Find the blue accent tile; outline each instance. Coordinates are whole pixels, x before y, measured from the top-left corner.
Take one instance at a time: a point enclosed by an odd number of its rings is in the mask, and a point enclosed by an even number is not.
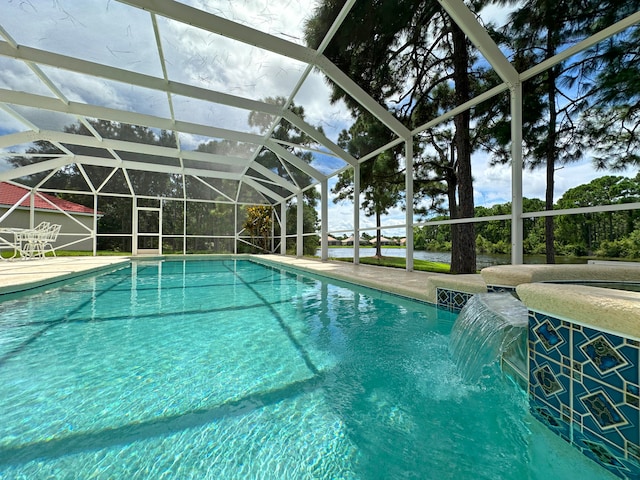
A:
[[[640,479],[640,342],[557,319],[537,312],[529,312],[529,399],[532,414],[560,436],[571,443],[583,453],[616,475],[626,479]]]
[[[450,291],[445,289],[437,288],[437,302],[438,306],[440,306],[449,307],[451,303],[450,300],[450,294],[449,296]]]
[[[629,371],[630,368],[637,373],[634,374],[629,372],[630,377],[624,377],[630,381],[635,381],[635,383],[638,383],[639,379],[637,374],[639,365],[638,364],[639,360],[638,356],[639,348],[640,347],[631,345],[626,342],[626,343],[618,348],[618,352],[625,357],[629,363],[629,367],[624,369],[622,371]]]
[[[581,347],[589,359],[594,365],[601,375],[605,375],[621,367],[628,365],[627,360],[615,349],[604,335],[600,335],[594,339],[582,345]]]
[[[615,447],[587,433],[583,433],[575,429],[573,431],[573,445],[581,451],[584,455],[598,463],[618,477],[626,479],[636,479],[640,478],[640,464],[632,457],[628,458],[619,450]]]
[[[627,424],[628,420],[621,413],[605,393],[604,394],[603,390],[580,397],[579,399],[596,421],[602,430],[616,426],[621,426]]]
[[[533,350],[538,353],[547,356],[557,362],[562,363],[564,357],[569,358],[571,354],[569,340],[570,330],[562,325],[560,321],[551,317],[536,315],[529,316],[529,339],[533,344]]]
[[[601,382],[594,380],[594,378],[586,375],[582,375],[580,381],[577,380],[573,383],[580,383],[584,387],[585,391],[584,395],[595,391],[602,388],[603,384]]]
[[[536,381],[540,386],[547,397],[551,395],[559,393],[564,389],[548,365],[544,365],[544,366],[533,372]]]
[[[558,416],[558,412],[555,412],[543,403],[535,400],[530,400],[530,409],[532,416],[542,423],[566,441],[570,442],[571,438],[569,425],[565,422],[561,421]]]
[[[626,384],[625,389],[625,402],[629,405],[634,407],[640,409],[640,393],[639,389],[637,385],[630,384]]]
[[[640,441],[639,417],[637,408],[626,403],[626,393],[615,389],[607,389],[605,385],[596,382],[592,384],[597,386],[597,390],[592,389],[586,390],[583,385],[574,382],[573,388],[575,397],[574,406],[576,412],[581,415],[584,432],[589,434],[591,438],[616,447],[622,456],[628,447],[634,448]]]
[[[470,293],[457,291],[443,288],[436,288],[437,305],[454,311],[459,312],[473,295]]]
[[[629,459],[640,467],[640,446],[631,444],[627,446],[628,457]]]
[[[535,399],[538,404],[548,407],[554,414],[560,420],[562,410],[570,408],[570,377],[561,373],[562,367],[559,365],[541,356],[535,356],[531,359],[533,363],[530,368],[530,376],[529,380],[530,384],[530,398]]]
[[[534,331],[537,335],[545,349],[548,351],[558,347],[563,341],[563,340],[550,323],[549,321],[545,321],[537,327]]]

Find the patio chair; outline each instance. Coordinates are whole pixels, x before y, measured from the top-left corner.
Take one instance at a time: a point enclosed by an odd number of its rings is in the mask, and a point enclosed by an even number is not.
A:
[[[48,247],[55,258],[56,254],[52,244],[56,241],[60,231],[61,225],[57,224],[53,224],[48,229],[44,230],[40,240],[39,247],[41,256],[45,258],[46,248]]]
[[[24,229],[16,233],[15,237],[16,243],[16,247],[19,252],[21,258],[26,259],[36,256],[38,249],[38,244],[40,237],[43,233],[45,231],[50,228],[50,222],[42,221],[34,229]]]
[[[56,241],[58,235],[61,227],[60,225],[52,225],[48,222],[41,222],[36,228],[24,231],[21,234],[20,242],[21,246],[20,251],[22,258],[32,258],[39,257],[44,258],[47,245],[49,247],[54,256],[56,255],[51,243]]]

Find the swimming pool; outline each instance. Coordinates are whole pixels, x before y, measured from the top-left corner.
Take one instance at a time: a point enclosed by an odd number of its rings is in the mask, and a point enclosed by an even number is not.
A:
[[[580,471],[581,480],[614,478],[536,422],[529,414],[526,393],[496,373],[477,384],[464,383],[449,354],[448,337],[456,315],[420,302],[242,260],[133,262],[129,267],[28,295],[11,295],[0,304],[0,478],[5,478],[358,479],[565,479]]]

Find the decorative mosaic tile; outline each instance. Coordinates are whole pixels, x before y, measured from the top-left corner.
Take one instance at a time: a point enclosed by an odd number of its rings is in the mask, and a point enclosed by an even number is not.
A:
[[[540,354],[546,356],[554,361],[563,364],[563,358],[571,359],[571,354],[569,341],[570,329],[557,319],[541,314],[535,312],[531,312],[529,318],[529,332],[530,350]]]
[[[581,346],[582,349],[601,374],[605,374],[620,367],[628,365],[628,363],[610,344],[604,336],[601,335],[593,340]]]
[[[640,465],[640,447],[637,445],[632,444],[627,444],[626,448],[627,453],[628,451],[629,459],[636,462]]]
[[[588,439],[606,444],[611,451],[619,457],[625,457],[630,446],[639,445],[640,437],[638,429],[638,409],[625,403],[625,393],[612,389],[606,389],[601,386],[595,391],[589,391],[581,384],[573,382],[574,401],[573,408],[575,413],[574,418],[575,425]]]
[[[595,393],[588,395],[579,398],[601,428],[605,429],[617,426],[627,425],[628,421],[613,404],[604,391],[600,391]]]
[[[640,409],[640,395],[638,386],[630,384],[625,386],[625,394],[626,392],[625,401],[626,403]]]
[[[448,308],[455,311],[460,311],[474,294],[441,288],[437,288],[436,291],[438,306]]]
[[[600,463],[608,465],[617,469],[618,468],[622,467],[622,465],[612,453],[603,445],[599,443],[587,441],[584,441],[585,446],[596,456]]]
[[[561,409],[561,420],[568,425],[571,423],[571,409],[567,406],[562,404]]]
[[[551,317],[537,312],[529,312],[529,393],[531,412],[539,420],[586,455],[619,477],[627,479],[640,479],[640,347],[637,341]]]
[[[550,360],[546,357],[533,352],[530,356],[530,364],[529,387],[530,399],[534,399],[538,405],[544,406],[556,415],[559,420],[564,411],[571,406],[570,386],[571,382],[571,378],[562,372],[562,366]]]
[[[437,300],[438,306],[442,306],[449,307],[450,303],[450,290],[442,289],[441,288],[437,288]]]
[[[536,419],[545,425],[555,433],[569,443],[571,442],[571,436],[569,424],[558,419],[557,414],[539,402],[533,401],[531,404],[531,413]]]
[[[563,339],[559,336],[549,321],[545,321],[539,326],[534,331],[540,340],[547,351],[551,350],[563,343]]]
[[[638,348],[625,339],[617,335],[598,331],[584,326],[581,330],[572,329],[574,349],[573,353],[574,361],[581,365],[583,375],[594,381],[625,391],[627,385],[639,386]]]
[[[461,309],[465,306],[467,301],[474,295],[462,292],[452,291],[452,307]]]
[[[632,457],[628,458],[618,455],[605,443],[585,435],[574,429],[573,432],[573,445],[581,451],[584,455],[593,460],[618,477],[625,479],[636,479],[640,478],[640,472],[636,459]]]
[[[537,381],[540,385],[544,393],[544,394],[548,396],[559,392],[563,390],[562,385],[558,381],[548,365],[545,365],[537,370],[533,374]]]

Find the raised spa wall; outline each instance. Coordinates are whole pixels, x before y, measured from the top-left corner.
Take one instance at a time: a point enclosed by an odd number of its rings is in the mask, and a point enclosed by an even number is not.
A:
[[[640,285],[640,265],[618,264],[611,262],[602,264],[574,265],[530,265],[489,267],[482,270],[481,276],[487,292],[514,291],[530,312],[527,345],[528,387],[530,407],[534,416],[569,443],[619,477],[640,480],[640,292],[585,286],[592,282],[624,282]],[[459,310],[473,294],[462,282],[459,286],[438,286],[438,306]]]

